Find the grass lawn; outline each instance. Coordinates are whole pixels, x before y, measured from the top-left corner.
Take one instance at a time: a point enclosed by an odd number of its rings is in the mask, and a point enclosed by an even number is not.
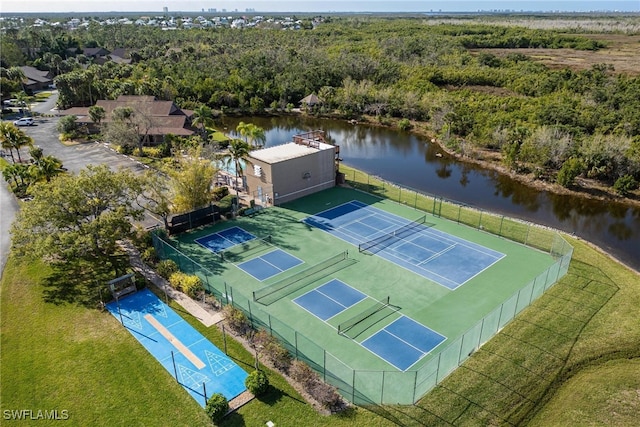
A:
[[[1,339],[0,370],[1,378],[0,410],[49,410],[68,411],[69,419],[64,425],[91,426],[143,425],[190,426],[211,425],[204,411],[165,370],[120,324],[111,314],[73,304],[56,304],[44,302],[45,279],[51,272],[43,263],[23,264],[12,258],[7,263],[1,282]],[[280,425],[300,425],[299,420],[308,420],[308,425],[323,425],[330,420],[332,425],[359,426],[392,425],[385,420],[366,410],[358,409],[339,417],[327,418],[318,414],[281,376],[271,374],[272,391],[260,400],[255,400],[242,411],[227,418],[223,425],[262,425],[270,419]],[[173,308],[182,315],[199,331],[220,348],[224,348],[223,338],[217,327],[207,328],[173,303]],[[241,367],[250,372],[253,365],[253,356],[237,343],[227,338],[228,352]],[[56,424],[60,421],[39,421],[38,425]]]
[[[569,274],[521,314],[435,389],[413,406],[382,406],[355,409],[339,416],[326,417],[318,414],[278,374],[268,374],[273,387],[266,396],[252,401],[224,420],[222,426],[260,426],[270,420],[279,426],[495,425],[636,425],[640,415],[637,392],[640,388],[640,331],[637,313],[640,306],[640,277],[583,242],[572,239],[575,251]],[[1,288],[0,410],[67,410],[69,415],[66,425],[154,425],[211,425],[203,410],[138,342],[108,313],[69,303],[45,303],[46,279],[52,271],[40,262],[26,264],[10,257],[2,277]],[[253,356],[240,345],[227,339],[228,353],[248,371],[252,370]],[[216,327],[206,328],[173,305],[176,310],[216,345],[223,349],[222,335]],[[58,422],[39,421],[38,426]]]

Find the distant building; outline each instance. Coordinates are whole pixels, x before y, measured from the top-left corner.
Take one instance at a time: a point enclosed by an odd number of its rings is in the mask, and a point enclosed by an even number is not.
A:
[[[325,143],[323,131],[313,131],[303,134],[294,136],[292,142],[250,152],[248,159],[250,163],[244,171],[247,192],[256,199],[262,202],[280,204],[333,187],[336,183],[337,165],[339,147]]]

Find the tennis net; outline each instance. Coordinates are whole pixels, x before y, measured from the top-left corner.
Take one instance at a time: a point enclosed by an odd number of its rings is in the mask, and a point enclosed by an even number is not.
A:
[[[268,305],[320,278],[331,274],[346,265],[341,263],[348,259],[348,251],[344,251],[325,260],[319,263],[309,267],[270,285],[264,287],[253,292],[253,300],[264,305]]]
[[[362,243],[358,247],[360,252],[368,252],[372,253],[381,250],[399,240],[400,240],[409,235],[417,228],[423,225],[426,221],[426,215],[425,215],[391,232]]]
[[[359,313],[348,320],[339,324],[338,327],[338,334],[344,334],[356,326],[362,324],[366,320],[385,309],[390,305],[390,296],[387,296],[384,300],[375,302],[376,304]]]
[[[232,262],[241,258],[241,256],[247,252],[253,251],[260,248],[269,247],[275,247],[272,243],[272,237],[273,236],[269,235],[263,238],[255,238],[233,246],[228,249],[218,252],[219,257],[223,261],[230,261]]]

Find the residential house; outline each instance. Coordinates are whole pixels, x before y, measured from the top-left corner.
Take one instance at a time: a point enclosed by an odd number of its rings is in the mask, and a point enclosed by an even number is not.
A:
[[[53,84],[53,80],[52,75],[50,71],[42,71],[30,66],[22,66],[20,67],[26,79],[23,85],[25,92],[32,93],[49,88]]]
[[[102,107],[105,111],[105,117],[100,124],[109,123],[112,119],[112,112],[119,107],[131,107],[135,114],[144,119],[144,125],[139,126],[140,138],[147,143],[152,145],[162,143],[166,135],[170,134],[178,136],[192,136],[195,132],[191,125],[193,111],[178,108],[172,101],[157,100],[154,96],[122,95],[115,100],[98,100],[95,105]],[[63,115],[74,115],[78,118],[75,122],[88,128],[90,132],[97,132],[98,128],[88,115],[89,107],[74,107],[59,113]]]

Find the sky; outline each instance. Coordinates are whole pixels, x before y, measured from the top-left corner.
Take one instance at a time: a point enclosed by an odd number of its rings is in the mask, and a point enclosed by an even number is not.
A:
[[[29,12],[109,12],[114,11],[133,12],[140,11],[149,12],[156,11],[160,12],[166,6],[170,12],[184,11],[193,12],[212,9],[242,12],[251,7],[256,12],[427,12],[451,12],[487,10],[538,11],[624,11],[640,11],[640,0],[498,0],[494,1],[484,0],[346,0],[342,1],[330,0],[204,0],[45,0],[1,0],[0,5],[0,13]]]

